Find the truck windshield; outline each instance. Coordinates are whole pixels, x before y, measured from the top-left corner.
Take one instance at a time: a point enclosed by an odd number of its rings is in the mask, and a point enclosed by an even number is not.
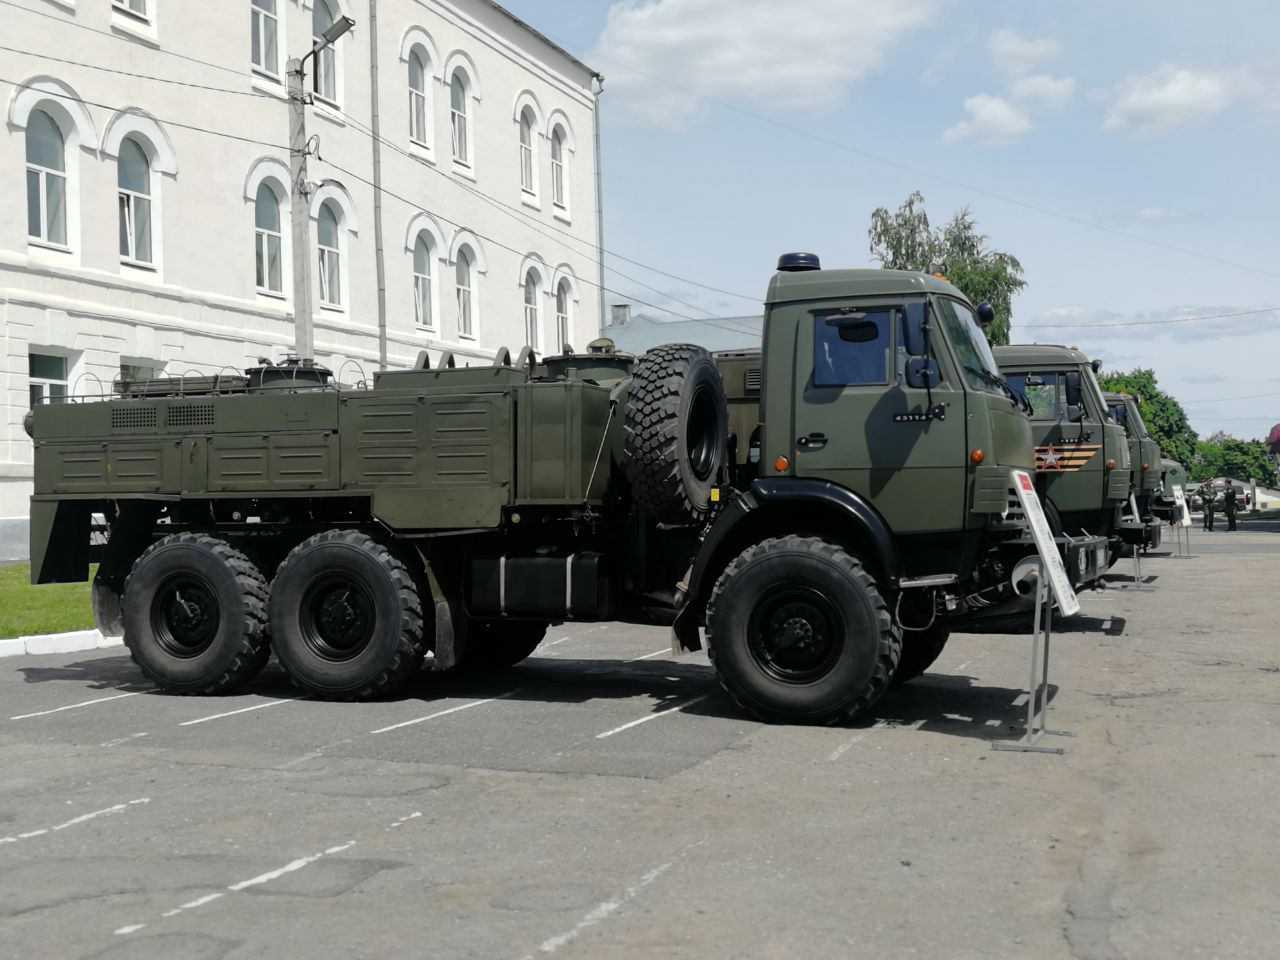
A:
[[[1148,432],[1142,419],[1137,401],[1131,397],[1126,400],[1125,405],[1126,411],[1130,422],[1136,427],[1137,435],[1143,438],[1148,437]]]
[[[1004,395],[1004,390],[1000,385],[1002,378],[989,345],[972,311],[965,305],[957,301],[939,298],[936,302],[941,323],[961,367],[963,376],[969,388]]]
[[[1053,372],[1046,373],[1009,373],[1006,378],[1012,388],[1026,397],[1032,407],[1031,420],[1057,420],[1066,418],[1065,401],[1061,396],[1059,387],[1060,375]]]

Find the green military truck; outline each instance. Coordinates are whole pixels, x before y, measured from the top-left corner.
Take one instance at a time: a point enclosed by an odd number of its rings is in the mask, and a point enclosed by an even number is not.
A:
[[[1128,439],[1130,460],[1130,493],[1137,510],[1137,517],[1143,521],[1141,528],[1142,540],[1135,545],[1145,550],[1160,546],[1163,528],[1155,508],[1163,498],[1162,459],[1159,445],[1150,435],[1142,418],[1137,397],[1126,393],[1104,392],[1104,398],[1113,419],[1124,428]]]
[[[527,347],[514,362],[504,349],[489,367],[456,367],[451,357],[377,374],[370,389],[345,389],[310,361],[264,364],[237,377],[189,377],[118,385],[117,397],[36,406],[29,425],[36,447],[31,552],[35,583],[81,581],[98,560],[92,598],[100,628],[124,639],[143,672],[169,691],[209,694],[233,689],[257,673],[273,650],[295,683],[317,696],[356,700],[400,688],[431,659],[432,669],[506,667],[531,654],[552,622],[613,620],[673,625],[673,646],[694,651],[706,640],[719,682],[749,712],[772,721],[833,722],[866,710],[894,678],[920,671],[948,629],[1014,594],[1013,567],[1029,553],[1024,521],[1011,500],[1009,467],[1033,468],[1029,423],[1001,382],[974,310],[952,286],[924,275],[883,271],[821,271],[813,256],[785,256],[769,288],[763,354],[747,365],[684,344],[659,347],[638,358],[615,353],[607,341],[539,361]],[[1078,572],[1096,572],[1097,558],[1085,545],[1067,556]],[[105,516],[110,532],[104,548],[90,547],[94,515]],[[726,400],[726,377],[733,396],[755,390],[754,412]]]
[[[1159,523],[1123,516],[1129,498],[1132,466],[1129,441],[1124,428],[1114,420],[1096,378],[1096,367],[1078,350],[1063,346],[1034,344],[996,347],[994,351],[1000,370],[1014,390],[1026,397],[1032,408],[1031,420],[1035,441],[1037,484],[1053,532],[1106,537],[1110,542],[1111,562],[1120,556],[1125,545],[1141,545],[1157,534],[1148,529]]]

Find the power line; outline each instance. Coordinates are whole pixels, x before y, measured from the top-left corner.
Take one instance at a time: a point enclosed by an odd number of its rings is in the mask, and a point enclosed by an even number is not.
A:
[[[1280,308],[1272,307],[1222,314],[1175,318],[1157,320],[1108,323],[1050,323],[1018,324],[1019,328],[1033,329],[1037,328],[1072,329],[1146,326],[1226,319],[1278,312]]]
[[[1280,392],[1272,392],[1258,394],[1230,397],[1226,397],[1207,399],[1201,399],[1186,401],[1179,401],[1184,405],[1202,404],[1246,400],[1274,397],[1280,396]]]
[[[902,170],[966,191],[1047,216],[1133,241],[1242,270],[1280,279],[1280,273],[1251,266],[1115,228],[1037,204],[959,181],[907,163],[874,153],[704,94],[671,81],[645,72],[625,63],[591,52],[593,58],[615,65],[654,82],[667,86],[701,100],[786,131],[887,166]],[[575,48],[586,55],[587,47],[552,37],[555,42],[569,48]]]
[[[467,225],[421,206],[414,201],[382,186],[376,185],[371,181],[323,157],[318,157],[319,162],[324,163],[355,181],[361,183],[409,206],[415,210],[472,233],[478,238],[521,257],[525,256],[523,252],[500,241],[477,231]],[[700,322],[700,318],[685,315],[635,297],[630,298],[645,306],[660,310],[685,320]],[[582,283],[619,296],[629,295],[584,278],[576,278]]]
[[[195,132],[284,151],[289,151],[287,146],[176,121],[156,117],[156,122],[163,125]],[[101,109],[117,112],[122,108],[60,93],[41,89],[37,91],[43,96],[53,97],[74,103],[97,107]],[[0,76],[0,82],[17,88],[24,86],[20,83]],[[8,0],[0,0],[1,4]]]

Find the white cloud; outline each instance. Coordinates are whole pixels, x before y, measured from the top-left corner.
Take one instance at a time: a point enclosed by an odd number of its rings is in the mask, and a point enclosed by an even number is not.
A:
[[[1233,104],[1250,91],[1242,73],[1234,71],[1194,71],[1167,64],[1150,73],[1130,76],[1112,91],[1112,101],[1103,124],[1103,130],[1125,132],[1140,136],[1148,136],[1167,132],[1181,126],[1205,121]]]
[[[941,0],[813,0],[798,11],[794,5],[773,0],[621,0],[610,7],[594,56],[608,76],[606,83],[609,115],[664,126],[681,126],[695,117],[705,104],[672,84],[704,96],[768,109],[817,110],[838,105],[858,81],[884,64],[891,49],[910,32],[931,23]]]
[[[1019,77],[1028,74],[1043,62],[1057,56],[1060,51],[1059,43],[1051,39],[1027,37],[1014,30],[1003,29],[993,33],[988,42],[988,49],[996,64],[1002,71],[1012,77]]]
[[[964,107],[970,116],[968,120],[961,121],[944,132],[943,137],[944,142],[956,142],[971,140],[993,145],[1013,142],[1031,130],[1034,125],[1025,110],[1002,97],[980,94],[964,100]]]
[[[1054,108],[1062,107],[1073,98],[1076,85],[1075,78],[1068,76],[1056,77],[1045,74],[1034,74],[1016,79],[1009,85],[1009,94],[1013,99],[1026,104]]]

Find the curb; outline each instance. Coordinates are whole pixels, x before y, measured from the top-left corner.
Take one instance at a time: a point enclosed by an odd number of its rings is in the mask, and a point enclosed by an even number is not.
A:
[[[22,637],[10,639],[0,639],[0,658],[8,656],[54,654],[88,651],[124,645],[121,637],[106,637],[99,631],[94,629],[65,633]]]

